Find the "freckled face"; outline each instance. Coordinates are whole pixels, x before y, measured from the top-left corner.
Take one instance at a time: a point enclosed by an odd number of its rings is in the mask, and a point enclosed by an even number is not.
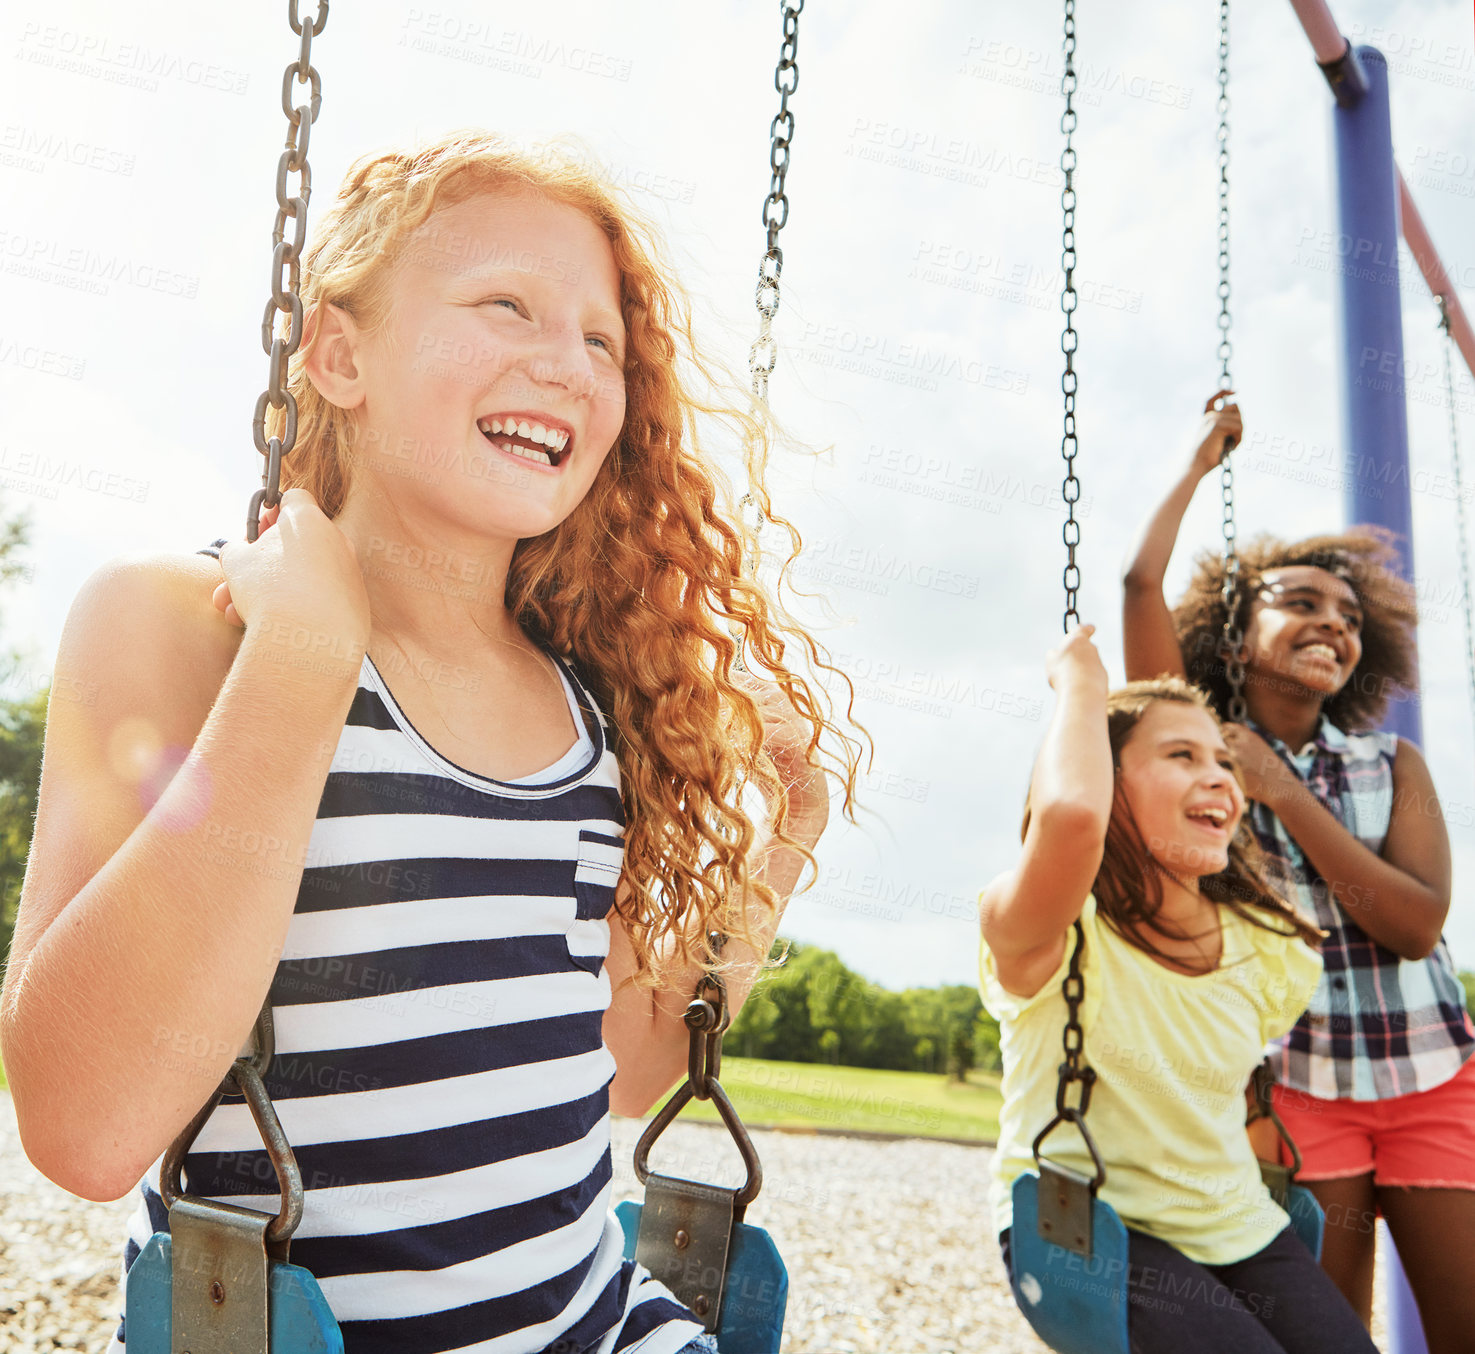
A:
[[[570,514],[587,493],[621,430],[625,414],[625,331],[620,310],[621,280],[609,242],[600,229],[577,209],[528,193],[486,193],[437,211],[408,240],[399,254],[386,327],[365,337],[355,355],[365,376],[363,457],[382,473],[384,486],[401,502],[413,498],[449,522],[483,536],[523,539],[549,532]]]
[[[1348,682],[1362,655],[1362,607],[1350,583],[1325,570],[1312,566],[1290,566],[1266,573],[1260,591],[1252,603],[1246,633],[1247,673],[1291,681],[1319,695],[1332,696]]]
[[[1228,866],[1228,849],[1245,811],[1245,798],[1234,773],[1234,762],[1211,715],[1198,706],[1160,699],[1147,708],[1120,751],[1118,775],[1120,787],[1152,856],[1165,871],[1182,878],[1218,873]]]

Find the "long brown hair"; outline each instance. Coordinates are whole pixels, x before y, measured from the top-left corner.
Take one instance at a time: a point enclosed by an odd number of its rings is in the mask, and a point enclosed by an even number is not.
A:
[[[807,759],[837,777],[852,821],[861,744],[841,728],[823,688],[789,667],[795,653],[838,677],[851,697],[844,717],[853,730],[853,687],[746,563],[750,538],[729,487],[698,439],[698,417],[747,452],[757,506],[789,546],[778,575],[781,586],[801,544],[798,532],[774,509],[762,480],[772,425],[696,347],[687,297],[663,269],[660,236],[588,162],[557,147],[527,154],[488,132],[454,133],[422,147],[371,154],[354,163],[304,258],[301,293],[309,313],[328,303],[344,308],[366,333],[385,323],[395,258],[434,211],[488,192],[532,193],[583,212],[608,239],[620,278],[622,317],[627,331],[626,420],[586,498],[554,531],[517,543],[507,580],[506,605],[525,632],[573,661],[612,722],[627,819],[626,873],[631,895],[621,904],[643,981],[650,983],[667,964],[716,964],[708,936],[714,931],[751,939],[745,899],[776,906],[775,891],[748,871],[756,831],[740,804],[741,788],[751,781],[778,803],[775,841],[787,844],[785,795],[764,746],[765,719],[735,663],[739,650],[729,626],[745,638],[754,667],[771,676],[809,733]],[[307,488],[329,518],[343,509],[355,463],[355,416],[325,400],[305,374],[316,326],[308,323],[308,342],[293,359],[289,384],[300,409],[297,445],[283,467],[282,486]]]
[[[1180,961],[1157,947],[1144,933],[1175,934],[1158,922],[1163,901],[1162,868],[1152,854],[1138,826],[1117,775],[1102,859],[1092,886],[1098,910],[1127,941],[1156,958],[1177,965]],[[1254,925],[1281,935],[1293,935],[1318,947],[1325,934],[1300,918],[1291,904],[1274,891],[1263,875],[1263,858],[1246,816],[1230,843],[1227,866],[1222,872],[1198,877],[1201,895]],[[1205,692],[1177,677],[1163,676],[1134,682],[1111,692],[1107,698],[1108,737],[1114,770],[1120,771],[1120,754],[1148,709],[1161,700],[1205,709],[1219,726],[1220,721]],[[1030,815],[1027,801],[1023,828],[1027,830]]]
[[[1352,588],[1362,609],[1361,658],[1343,687],[1323,701],[1322,711],[1336,727],[1351,733],[1379,727],[1390,699],[1404,699],[1417,690],[1417,658],[1414,635],[1417,616],[1414,587],[1396,572],[1398,556],[1391,532],[1375,526],[1361,526],[1344,532],[1288,543],[1265,534],[1239,549],[1241,580],[1237,593],[1236,620],[1242,631],[1248,625],[1252,604],[1266,573],[1291,566],[1313,566],[1334,574]],[[1191,583],[1172,613],[1188,679],[1204,689],[1221,715],[1227,714],[1230,693],[1221,640],[1227,608],[1223,596],[1225,566],[1219,554],[1208,550],[1197,556]]]

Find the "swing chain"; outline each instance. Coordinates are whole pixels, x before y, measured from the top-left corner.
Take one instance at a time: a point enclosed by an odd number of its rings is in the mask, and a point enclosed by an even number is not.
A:
[[[770,189],[760,214],[767,231],[766,248],[760,260],[754,300],[759,318],[758,334],[749,351],[749,366],[754,401],[763,410],[767,410],[769,380],[776,366],[777,348],[771,325],[780,307],[783,254],[777,239],[789,216],[789,200],[784,189],[796,121],[788,99],[798,88],[797,50],[798,22],[804,0],[779,0],[782,13],[782,41],[773,84],[780,95],[780,109],[770,123]],[[740,499],[739,510],[748,556],[745,566],[749,575],[756,579],[761,561],[761,536],[766,516],[751,488],[754,467],[750,457],[749,470],[750,489]],[[746,672],[742,648],[742,627],[735,623],[730,627],[738,646],[735,667]]]
[[[1061,383],[1064,398],[1062,452],[1066,470],[1061,494],[1069,509],[1062,533],[1068,556],[1062,577],[1065,591],[1064,631],[1069,632],[1072,620],[1080,621],[1077,603],[1081,577],[1075,554],[1080,541],[1080,524],[1075,515],[1075,506],[1080,497],[1080,483],[1073,466],[1078,449],[1075,411],[1078,380],[1073,361],[1079,341],[1073,318],[1079,301],[1073,277],[1077,261],[1075,234],[1076,191],[1073,183],[1078,158],[1071,139],[1078,122],[1073,100],[1078,84],[1074,63],[1076,47],[1075,0],[1065,0],[1063,93],[1066,101],[1060,124],[1065,137],[1060,163],[1063,174],[1062,201],[1062,264],[1064,279],[1060,305],[1066,321],[1060,342],[1065,360]]]
[[[695,1098],[702,1100],[709,1099],[720,1075],[722,1039],[731,1021],[724,979],[711,971],[704,973],[687,1008],[684,1018],[689,1030],[688,1078]]]
[[[1078,918],[1075,924],[1076,942],[1073,947],[1067,974],[1062,984],[1062,994],[1067,1006],[1067,1017],[1063,1034],[1064,1059],[1059,1068],[1059,1082],[1057,1088],[1057,1114],[1067,1119],[1087,1112],[1096,1074],[1094,1069],[1082,1065],[1084,1034],[1080,1019],[1080,1010],[1085,994],[1081,963],[1084,940],[1083,928]],[[1068,1104],[1068,1089],[1071,1082],[1080,1082],[1079,1104],[1072,1109]]]
[[[261,488],[252,495],[247,517],[247,541],[257,540],[260,510],[276,506],[280,499],[280,464],[295,446],[298,418],[297,404],[288,386],[288,360],[301,346],[304,319],[300,291],[300,257],[306,241],[306,213],[311,191],[311,174],[308,157],[311,129],[321,109],[321,78],[311,61],[311,41],[322,32],[328,16],[329,0],[318,0],[317,18],[305,23],[299,15],[299,0],[288,0],[288,23],[300,39],[298,58],[285,67],[282,86],[282,107],[288,123],[284,149],[278,161],[275,190],[278,208],[273,231],[271,294],[264,311],[261,333],[263,349],[268,357],[268,384],[256,402],[252,426],[255,447],[266,459]],[[265,430],[268,407],[285,410],[282,435],[267,438]],[[308,85],[309,102],[293,105],[293,83]],[[286,335],[275,333],[278,314],[289,317]],[[295,193],[287,187],[288,174],[299,175]],[[289,241],[287,225],[292,223]]]
[[[763,204],[761,218],[767,230],[766,249],[760,260],[755,299],[759,317],[759,334],[750,351],[749,364],[755,398],[766,405],[768,381],[774,368],[777,351],[770,327],[780,305],[780,280],[783,258],[777,239],[789,216],[789,200],[784,189],[795,125],[794,115],[787,102],[797,88],[799,77],[797,62],[798,20],[804,1],[782,0],[783,36],[774,84],[780,95],[780,108],[770,124],[770,190]]]
[[[1221,639],[1226,675],[1230,691],[1227,714],[1231,722],[1244,723],[1248,716],[1247,703],[1243,693],[1245,678],[1245,664],[1242,657],[1245,630],[1239,622],[1239,564],[1236,551],[1232,472],[1226,452],[1223,464],[1224,532],[1224,579],[1220,593],[1225,613]]]
[[[1457,513],[1458,549],[1465,627],[1467,668],[1471,685],[1472,706],[1475,706],[1475,604],[1472,600],[1472,593],[1468,554],[1468,533],[1465,500],[1463,495],[1461,461],[1458,440],[1456,397],[1452,351],[1455,345],[1448,299],[1443,295],[1435,297],[1440,313],[1440,328],[1444,335],[1444,362],[1449,419],[1449,434]]]
[[[769,127],[772,141],[770,159],[772,176],[770,192],[764,203],[762,218],[768,230],[767,247],[770,252],[776,251],[778,234],[788,220],[789,203],[783,188],[789,161],[789,151],[794,131],[794,116],[788,105],[789,96],[797,90],[799,75],[797,64],[798,19],[803,7],[803,0],[781,0],[783,20],[783,41],[775,75],[775,87],[780,95],[780,109]]]
[[[1247,1116],[1246,1122],[1247,1126],[1261,1119],[1269,1119],[1291,1158],[1287,1184],[1302,1170],[1303,1160],[1297,1144],[1284,1124],[1275,1107],[1272,1092],[1275,1079],[1270,1060],[1264,1057],[1252,1073],[1251,1082],[1253,1098],[1253,1105]],[[1276,1163],[1262,1162],[1262,1167],[1273,1167]]]
[[[1082,1064],[1084,1035],[1080,1020],[1080,1008],[1084,1000],[1085,990],[1081,964],[1085,941],[1083,925],[1078,917],[1074,924],[1075,939],[1066,976],[1061,985],[1062,994],[1067,1006],[1067,1017],[1063,1033],[1064,1061],[1059,1065],[1055,1115],[1036,1135],[1032,1144],[1032,1153],[1043,1174],[1042,1144],[1062,1122],[1074,1125],[1092,1159],[1094,1173],[1089,1181],[1082,1180],[1094,1195],[1106,1178],[1105,1164],[1085,1121],[1096,1077],[1095,1069]],[[1069,1088],[1072,1081],[1081,1084],[1076,1106],[1069,1105]]]
[[[1217,323],[1220,335],[1217,353],[1220,363],[1220,385],[1222,389],[1233,389],[1230,368],[1232,345],[1230,336],[1231,322],[1229,171],[1230,162],[1229,91],[1229,0],[1220,0],[1217,109],[1219,117],[1217,132],[1219,181],[1218,188],[1218,293],[1220,309]]]
[[[752,1140],[720,1082],[721,1044],[732,1019],[724,979],[712,969],[707,969],[699,981],[684,1017],[689,1030],[688,1073],[686,1081],[675,1091],[640,1136],[634,1155],[634,1168],[640,1183],[645,1184],[650,1174],[648,1159],[650,1148],[691,1099],[711,1100],[741,1155],[747,1172],[745,1183],[734,1195],[734,1221],[741,1221],[745,1209],[762,1188],[762,1167]],[[719,960],[727,938],[722,932],[709,933],[709,943],[715,960]]]
[[[1229,171],[1230,162],[1229,93],[1229,0],[1220,0],[1218,63],[1218,227],[1219,313],[1217,323],[1219,332],[1218,355],[1220,364],[1219,387],[1231,391],[1231,319]],[[1226,439],[1221,458],[1221,485],[1224,576],[1221,591],[1225,615],[1221,638],[1226,678],[1229,686],[1228,717],[1234,723],[1244,723],[1248,715],[1244,694],[1245,666],[1241,656],[1244,634],[1238,618],[1240,571],[1238,556],[1231,440]]]

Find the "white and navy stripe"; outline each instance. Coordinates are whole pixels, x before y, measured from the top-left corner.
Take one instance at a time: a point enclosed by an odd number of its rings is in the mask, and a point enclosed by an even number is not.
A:
[[[587,755],[546,783],[495,782],[447,762],[419,738],[367,657],[321,801],[296,907],[271,992],[277,1051],[265,1081],[302,1171],[307,1203],[290,1257],[315,1275],[343,1330],[347,1354],[437,1354],[458,1349],[511,1354],[675,1354],[701,1325],[643,1270],[622,1259],[622,1234],[612,1215],[608,1088],[615,1066],[601,1035],[609,999],[607,918],[622,864],[623,822],[618,767],[593,700],[556,656],[592,735]],[[185,1160],[185,1187],[191,1194],[276,1212],[274,1174],[244,1102],[232,1096],[216,1109]],[[142,1184],[124,1253],[124,1273],[152,1232],[167,1228],[156,1163]]]

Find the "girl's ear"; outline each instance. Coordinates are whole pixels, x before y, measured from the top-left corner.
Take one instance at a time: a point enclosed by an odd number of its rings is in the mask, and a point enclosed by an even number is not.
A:
[[[304,325],[303,346],[309,348],[304,370],[324,399],[342,409],[358,408],[365,400],[364,383],[357,360],[357,351],[362,339],[361,333],[349,312],[330,303],[319,303],[309,312]]]

